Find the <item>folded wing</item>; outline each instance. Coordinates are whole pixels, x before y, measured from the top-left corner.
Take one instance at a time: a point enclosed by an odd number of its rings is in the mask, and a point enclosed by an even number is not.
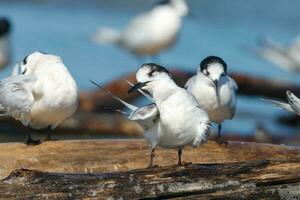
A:
[[[9,115],[18,120],[21,120],[24,125],[28,125],[29,115],[31,109],[34,103],[34,96],[31,88],[28,83],[34,82],[36,80],[34,76],[22,75],[14,76],[4,79],[0,81],[0,108],[2,113]]]

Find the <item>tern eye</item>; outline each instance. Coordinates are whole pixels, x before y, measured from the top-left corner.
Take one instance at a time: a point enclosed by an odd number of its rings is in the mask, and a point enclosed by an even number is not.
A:
[[[29,55],[27,55],[22,61],[23,65],[26,65],[27,63],[27,59]]]
[[[21,74],[25,74],[27,70],[27,68],[25,68]]]

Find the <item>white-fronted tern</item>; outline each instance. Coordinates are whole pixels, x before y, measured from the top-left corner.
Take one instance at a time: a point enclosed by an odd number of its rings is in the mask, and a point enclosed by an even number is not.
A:
[[[132,92],[138,89],[147,90],[153,97],[153,99],[158,109],[159,115],[159,119],[157,125],[152,133],[157,134],[150,137],[152,147],[151,154],[154,158],[154,151],[157,145],[166,148],[178,149],[178,164],[182,164],[181,159],[182,150],[187,145],[194,147],[196,147],[206,142],[210,131],[210,122],[207,114],[197,102],[193,95],[192,95],[184,89],[176,85],[167,69],[154,63],[148,63],[142,65],[137,72],[136,77],[138,83],[133,86],[128,92]]]
[[[209,56],[202,61],[196,75],[190,78],[187,82],[185,86],[188,91],[193,94],[203,109],[205,109],[209,116],[210,120],[218,125],[218,142],[228,144],[224,141],[220,140],[221,129],[223,121],[227,119],[232,119],[235,113],[236,105],[236,91],[238,88],[236,82],[231,78],[227,74],[227,66],[225,62],[220,58],[216,56]]]
[[[1,112],[12,117],[17,120],[21,121],[23,125],[28,126],[34,129],[40,129],[49,128],[54,129],[65,120],[73,115],[77,109],[79,98],[78,91],[76,83],[66,67],[58,56],[47,54],[40,52],[35,52],[25,57],[20,65],[16,66],[13,75],[0,81],[0,108]],[[27,144],[38,144],[41,142],[32,140],[30,132],[29,134]],[[51,139],[49,131],[47,139]]]

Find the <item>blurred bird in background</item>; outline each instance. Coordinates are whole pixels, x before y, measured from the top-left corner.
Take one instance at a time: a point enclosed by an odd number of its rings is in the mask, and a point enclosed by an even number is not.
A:
[[[65,120],[73,115],[77,109],[78,103],[78,91],[76,83],[63,63],[60,57],[40,52],[35,52],[25,57],[20,65],[16,66],[17,69],[13,75],[0,81],[0,110],[2,114],[10,116],[17,120],[21,121],[24,126],[28,126],[35,129],[42,129],[49,128],[52,130]],[[33,140],[31,137],[31,133],[28,133],[28,139],[26,144],[39,144],[40,140]],[[46,140],[51,140],[50,133],[49,131]]]
[[[3,18],[0,18],[0,68],[2,68],[8,65],[10,61],[11,56],[10,37],[11,28],[11,24],[8,18]]]
[[[228,119],[232,119],[235,113],[236,107],[236,91],[238,88],[236,82],[231,78],[227,74],[227,65],[220,57],[214,56],[209,56],[204,59],[201,63],[196,75],[190,78],[186,83],[185,88],[194,95],[200,105],[208,114],[211,121],[218,124],[218,143],[223,143],[227,144],[227,142],[220,139],[222,124],[224,120]]]
[[[101,28],[94,34],[93,39],[96,43],[104,44],[109,43],[117,45],[140,57],[145,56],[154,56],[158,54],[162,51],[170,47],[176,40],[177,35],[182,25],[182,17],[189,15],[189,9],[187,3],[183,0],[161,0],[149,11],[142,13],[138,15],[130,21],[128,25],[121,31],[117,31],[106,27]]]
[[[271,40],[265,40],[263,41],[261,46],[258,50],[259,55],[268,61],[285,70],[300,73],[300,37],[299,37],[289,46],[285,47]]]

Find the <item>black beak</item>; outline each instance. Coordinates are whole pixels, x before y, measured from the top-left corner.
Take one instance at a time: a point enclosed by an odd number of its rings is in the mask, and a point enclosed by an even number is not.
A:
[[[216,94],[217,98],[219,98],[219,91],[218,84],[218,80],[217,79],[213,81],[215,86]]]
[[[133,92],[141,88],[146,85],[148,85],[146,84],[150,82],[148,81],[146,82],[142,82],[144,83],[139,82],[131,87],[128,91],[128,94]]]

